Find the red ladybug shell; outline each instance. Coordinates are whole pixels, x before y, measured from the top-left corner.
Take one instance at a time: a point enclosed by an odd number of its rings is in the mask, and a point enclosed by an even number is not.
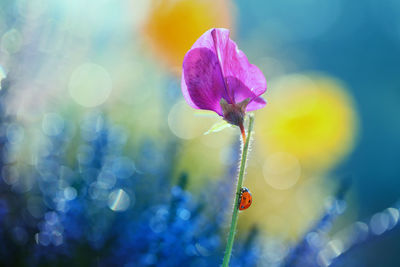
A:
[[[249,190],[245,187],[243,187],[242,189],[241,187],[241,192],[239,200],[239,210],[244,210],[250,207],[252,203],[252,196]]]

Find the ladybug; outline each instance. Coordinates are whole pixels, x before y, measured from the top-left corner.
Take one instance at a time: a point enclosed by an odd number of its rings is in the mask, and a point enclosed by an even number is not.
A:
[[[240,191],[239,200],[239,210],[244,210],[250,207],[252,203],[252,196],[248,188],[244,187],[242,187]]]

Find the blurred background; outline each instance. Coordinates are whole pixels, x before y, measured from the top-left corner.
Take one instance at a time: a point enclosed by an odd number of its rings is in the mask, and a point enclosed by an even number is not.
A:
[[[400,174],[400,2],[395,0],[380,1],[308,0],[235,1],[221,0],[18,0],[12,1],[2,0],[0,6],[0,265],[11,266],[215,266],[221,265],[232,206],[240,148],[239,130],[235,128],[203,135],[213,124],[221,120],[217,115],[192,109],[184,101],[180,88],[181,63],[186,52],[201,34],[213,27],[229,28],[233,39],[251,62],[262,70],[267,80],[266,107],[255,112],[255,133],[244,184],[253,193],[253,206],[240,214],[238,233],[231,266],[398,266],[400,242],[399,222]]]

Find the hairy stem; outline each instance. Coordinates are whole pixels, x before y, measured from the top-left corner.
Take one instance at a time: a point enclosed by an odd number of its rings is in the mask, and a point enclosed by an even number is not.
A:
[[[232,251],[237,224],[238,218],[238,214],[239,208],[238,210],[240,191],[242,186],[245,170],[248,152],[251,135],[253,128],[254,120],[254,116],[250,114],[249,117],[250,117],[247,138],[244,138],[242,153],[241,157],[239,173],[238,180],[235,197],[231,223],[228,239],[225,252],[222,267],[228,267]],[[242,133],[242,137],[244,137],[243,132],[245,131],[241,131]],[[243,126],[239,128],[243,129]]]
[[[241,132],[243,143],[244,145],[246,141],[246,135],[243,124],[242,122],[240,125],[239,123],[239,127]]]

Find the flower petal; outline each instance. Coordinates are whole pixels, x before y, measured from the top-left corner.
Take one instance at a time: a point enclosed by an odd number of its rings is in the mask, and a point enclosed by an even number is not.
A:
[[[214,52],[207,48],[201,47],[203,48],[195,48],[190,50],[185,56],[183,64],[183,69],[181,85],[183,94],[188,104],[195,108],[215,111],[220,115],[222,115],[222,110],[219,102],[222,97],[224,88],[222,76],[218,60]]]
[[[250,64],[245,54],[237,47],[236,43],[229,38],[229,30],[223,29],[213,29],[211,33],[214,43],[216,52],[222,68],[222,72],[225,78],[225,83],[229,95],[233,100],[236,103],[240,102],[249,97],[254,98],[263,94],[266,90],[267,86],[265,78],[262,72],[254,65]],[[246,92],[245,88],[247,88],[249,92]]]
[[[266,102],[263,98],[259,97],[256,97],[248,104],[246,110],[247,112],[252,111],[263,108],[266,104]]]
[[[255,66],[249,63],[246,56],[229,37],[229,30],[219,28],[217,29],[211,29],[202,35],[195,43],[185,56],[183,64],[182,80],[181,84],[183,94],[187,102],[194,108],[211,110],[217,112],[220,116],[223,113],[219,103],[220,99],[223,98],[230,104],[236,104],[250,97],[250,102],[247,110],[254,110],[263,107],[265,103],[259,96],[265,92],[267,87],[265,78],[261,71]]]

